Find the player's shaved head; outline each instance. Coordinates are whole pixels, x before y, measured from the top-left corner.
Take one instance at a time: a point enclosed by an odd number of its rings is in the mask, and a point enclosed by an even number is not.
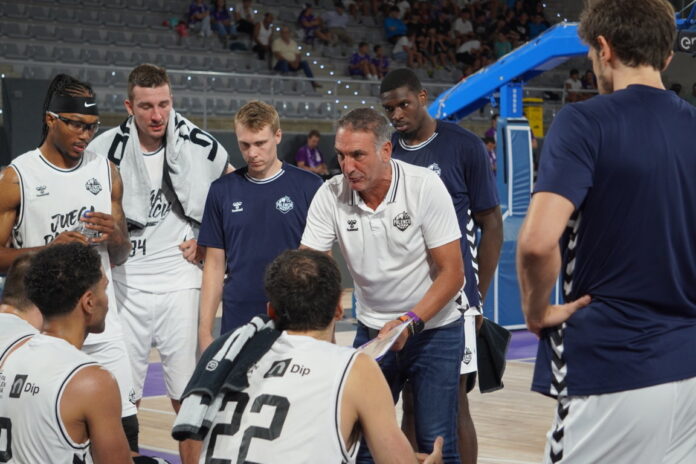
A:
[[[28,298],[24,282],[24,278],[30,266],[32,258],[36,254],[31,252],[19,256],[14,260],[7,273],[2,295],[1,303],[11,306],[22,312],[26,311],[32,308],[33,304]]]
[[[311,250],[288,250],[279,255],[267,268],[264,281],[265,290],[271,305],[275,311],[277,327],[281,330],[309,331],[326,329],[333,319],[341,294],[341,278],[340,273],[333,259],[324,253]]]

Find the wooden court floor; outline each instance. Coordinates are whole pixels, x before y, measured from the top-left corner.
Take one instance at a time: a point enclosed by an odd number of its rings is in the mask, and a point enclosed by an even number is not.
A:
[[[504,378],[504,389],[489,394],[480,394],[476,388],[469,396],[471,412],[477,430],[479,445],[479,464],[528,464],[541,462],[543,452],[545,436],[553,417],[555,401],[530,390],[533,367],[533,361],[528,358],[523,360],[512,360],[508,362]],[[147,451],[160,452],[174,463],[179,463],[178,458],[170,456],[177,453],[177,443],[169,436],[174,417],[168,398],[162,395],[155,395],[143,398],[139,414],[140,422],[140,443],[143,454],[152,454]],[[344,330],[337,333],[337,342],[342,345],[350,345],[353,335],[352,330]],[[156,362],[157,357],[151,359]]]

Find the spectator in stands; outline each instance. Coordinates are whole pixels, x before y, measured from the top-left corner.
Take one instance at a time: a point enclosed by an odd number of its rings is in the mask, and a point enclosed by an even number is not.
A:
[[[458,48],[456,51],[456,57],[458,61],[467,65],[473,65],[482,47],[481,41],[474,37],[476,35],[470,34],[462,44]],[[480,65],[478,67],[474,66],[474,69],[478,69]]]
[[[191,32],[198,33],[199,36],[204,37],[209,37],[212,33],[211,26],[210,9],[208,5],[203,2],[203,0],[194,0],[189,6],[187,15],[188,21],[188,27]]]
[[[236,38],[236,28],[232,21],[230,13],[225,0],[216,0],[214,8],[210,15],[211,17],[211,25],[214,32],[216,32],[223,44],[224,48],[226,48],[230,38]]]
[[[273,41],[271,47],[276,63],[273,69],[284,74],[293,71],[297,71],[301,69],[308,78],[313,78],[313,74],[311,69],[306,61],[301,59],[301,57],[298,45],[292,38],[291,31],[287,26],[283,26],[280,32],[280,36]],[[318,82],[311,81],[313,88],[316,89],[322,87]]]
[[[345,12],[344,4],[340,2],[335,2],[335,9],[326,13],[323,17],[324,24],[331,35],[332,44],[340,43],[344,43],[351,46],[354,40],[347,30],[349,17]]]
[[[696,106],[696,84],[695,82],[692,86],[692,92],[691,94],[686,96],[685,99],[688,102],[695,106]]]
[[[415,42],[416,38],[415,33],[411,32],[410,34],[399,38],[396,43],[393,50],[393,57],[395,61],[406,62],[407,66],[413,68],[425,66],[425,60],[421,53],[417,51]]]
[[[436,27],[431,27],[428,31],[428,35],[426,38],[426,50],[427,56],[431,57],[431,61],[436,66],[442,67],[448,71],[450,70],[450,66],[454,66],[456,60],[449,44],[445,42],[445,35],[438,33]]]
[[[597,90],[597,82],[596,77],[593,71],[588,69],[585,74],[581,80],[582,88],[586,90]]]
[[[582,89],[582,84],[579,77],[579,71],[576,69],[571,69],[568,79],[564,82],[564,89],[566,96],[566,102],[574,102],[582,100],[581,93],[577,91]]]
[[[398,18],[402,20],[403,20],[406,15],[411,9],[411,5],[409,1],[407,0],[402,0],[395,4],[399,11],[399,14]]]
[[[316,130],[312,129],[307,136],[307,143],[298,150],[295,156],[295,160],[298,167],[314,173],[325,179],[329,177],[329,171],[327,166],[324,161],[323,157],[318,148],[318,146],[320,139],[320,133]]]
[[[496,37],[496,41],[494,43],[494,47],[495,57],[499,58],[509,53],[512,49],[512,45],[507,36],[502,32],[498,32]]]
[[[377,74],[378,78],[383,78],[389,71],[389,59],[383,53],[383,47],[380,45],[375,45],[373,48],[374,54],[374,58],[372,58],[372,63],[374,64]]]
[[[399,17],[400,9],[395,6],[389,9],[389,15],[384,20],[384,27],[386,40],[393,44],[402,36],[407,35],[407,29],[405,24]]]
[[[350,76],[357,76],[366,78],[369,80],[377,80],[377,72],[369,54],[369,44],[366,42],[360,42],[357,51],[351,56],[349,64],[349,72]]]
[[[237,32],[248,34],[251,39],[255,29],[255,25],[257,21],[256,16],[257,13],[252,4],[252,0],[242,0],[242,3],[237,4],[234,13],[236,24]]]
[[[465,8],[460,10],[460,14],[454,22],[453,26],[453,30],[456,37],[463,38],[469,34],[473,33],[473,26],[470,20],[471,14],[469,10]]]
[[[532,39],[536,37],[547,29],[549,28],[549,24],[544,19],[542,15],[537,13],[532,16],[532,20],[528,26],[529,34],[529,38]]]
[[[526,12],[522,12],[520,16],[515,19],[512,25],[513,29],[519,34],[520,40],[525,41],[529,40],[529,26],[528,15]]]
[[[491,138],[495,141],[497,137],[497,124],[498,114],[493,114],[491,117],[490,123],[490,127],[486,130],[484,134],[484,138]]]
[[[493,172],[495,175],[497,172],[497,167],[496,144],[496,140],[491,137],[483,137],[483,141],[486,147],[487,152],[489,161]]]
[[[330,35],[326,33],[319,27],[323,24],[320,17],[314,15],[313,8],[310,4],[306,4],[299,16],[298,21],[299,26],[304,30],[304,42],[308,44],[314,44],[314,40],[317,38],[325,43],[330,43]]]
[[[254,43],[253,50],[257,55],[259,60],[266,60],[266,52],[270,52],[270,39],[273,32],[273,22],[274,18],[272,13],[266,12],[262,21],[257,23],[254,30],[253,39]]]

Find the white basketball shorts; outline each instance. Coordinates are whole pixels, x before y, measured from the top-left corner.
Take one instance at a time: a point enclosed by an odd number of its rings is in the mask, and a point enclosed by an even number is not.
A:
[[[689,379],[638,389],[614,393],[588,396],[573,396],[560,400],[553,425],[548,434],[544,458],[544,463],[575,464],[600,463],[623,464],[696,464],[696,377]]]
[[[199,294],[200,289],[186,289],[165,293],[151,293],[129,288],[114,281],[114,288],[119,308],[126,345],[131,362],[136,400],[141,399],[149,361],[149,354],[152,347],[156,348],[160,354],[168,396],[175,400],[179,400],[195,368],[196,360]]]
[[[96,343],[83,345],[82,351],[89,355],[98,362],[105,368],[110,371],[116,380],[120,391],[122,406],[122,417],[128,417],[136,414],[137,410],[135,404],[136,399],[130,363],[127,350],[123,340],[115,339]]]

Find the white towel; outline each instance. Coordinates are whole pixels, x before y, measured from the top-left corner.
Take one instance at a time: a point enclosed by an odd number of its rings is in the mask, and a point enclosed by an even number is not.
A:
[[[228,155],[224,147],[208,133],[200,129],[172,109],[170,113],[166,136],[165,155],[167,174],[174,192],[187,218],[197,223],[201,223],[206,199],[210,184],[222,175],[228,163]],[[149,212],[151,183],[142,155],[138,135],[133,116],[131,116],[120,125],[101,134],[88,145],[90,149],[108,158],[118,166],[124,187],[123,206],[127,221],[137,227],[145,227]]]

